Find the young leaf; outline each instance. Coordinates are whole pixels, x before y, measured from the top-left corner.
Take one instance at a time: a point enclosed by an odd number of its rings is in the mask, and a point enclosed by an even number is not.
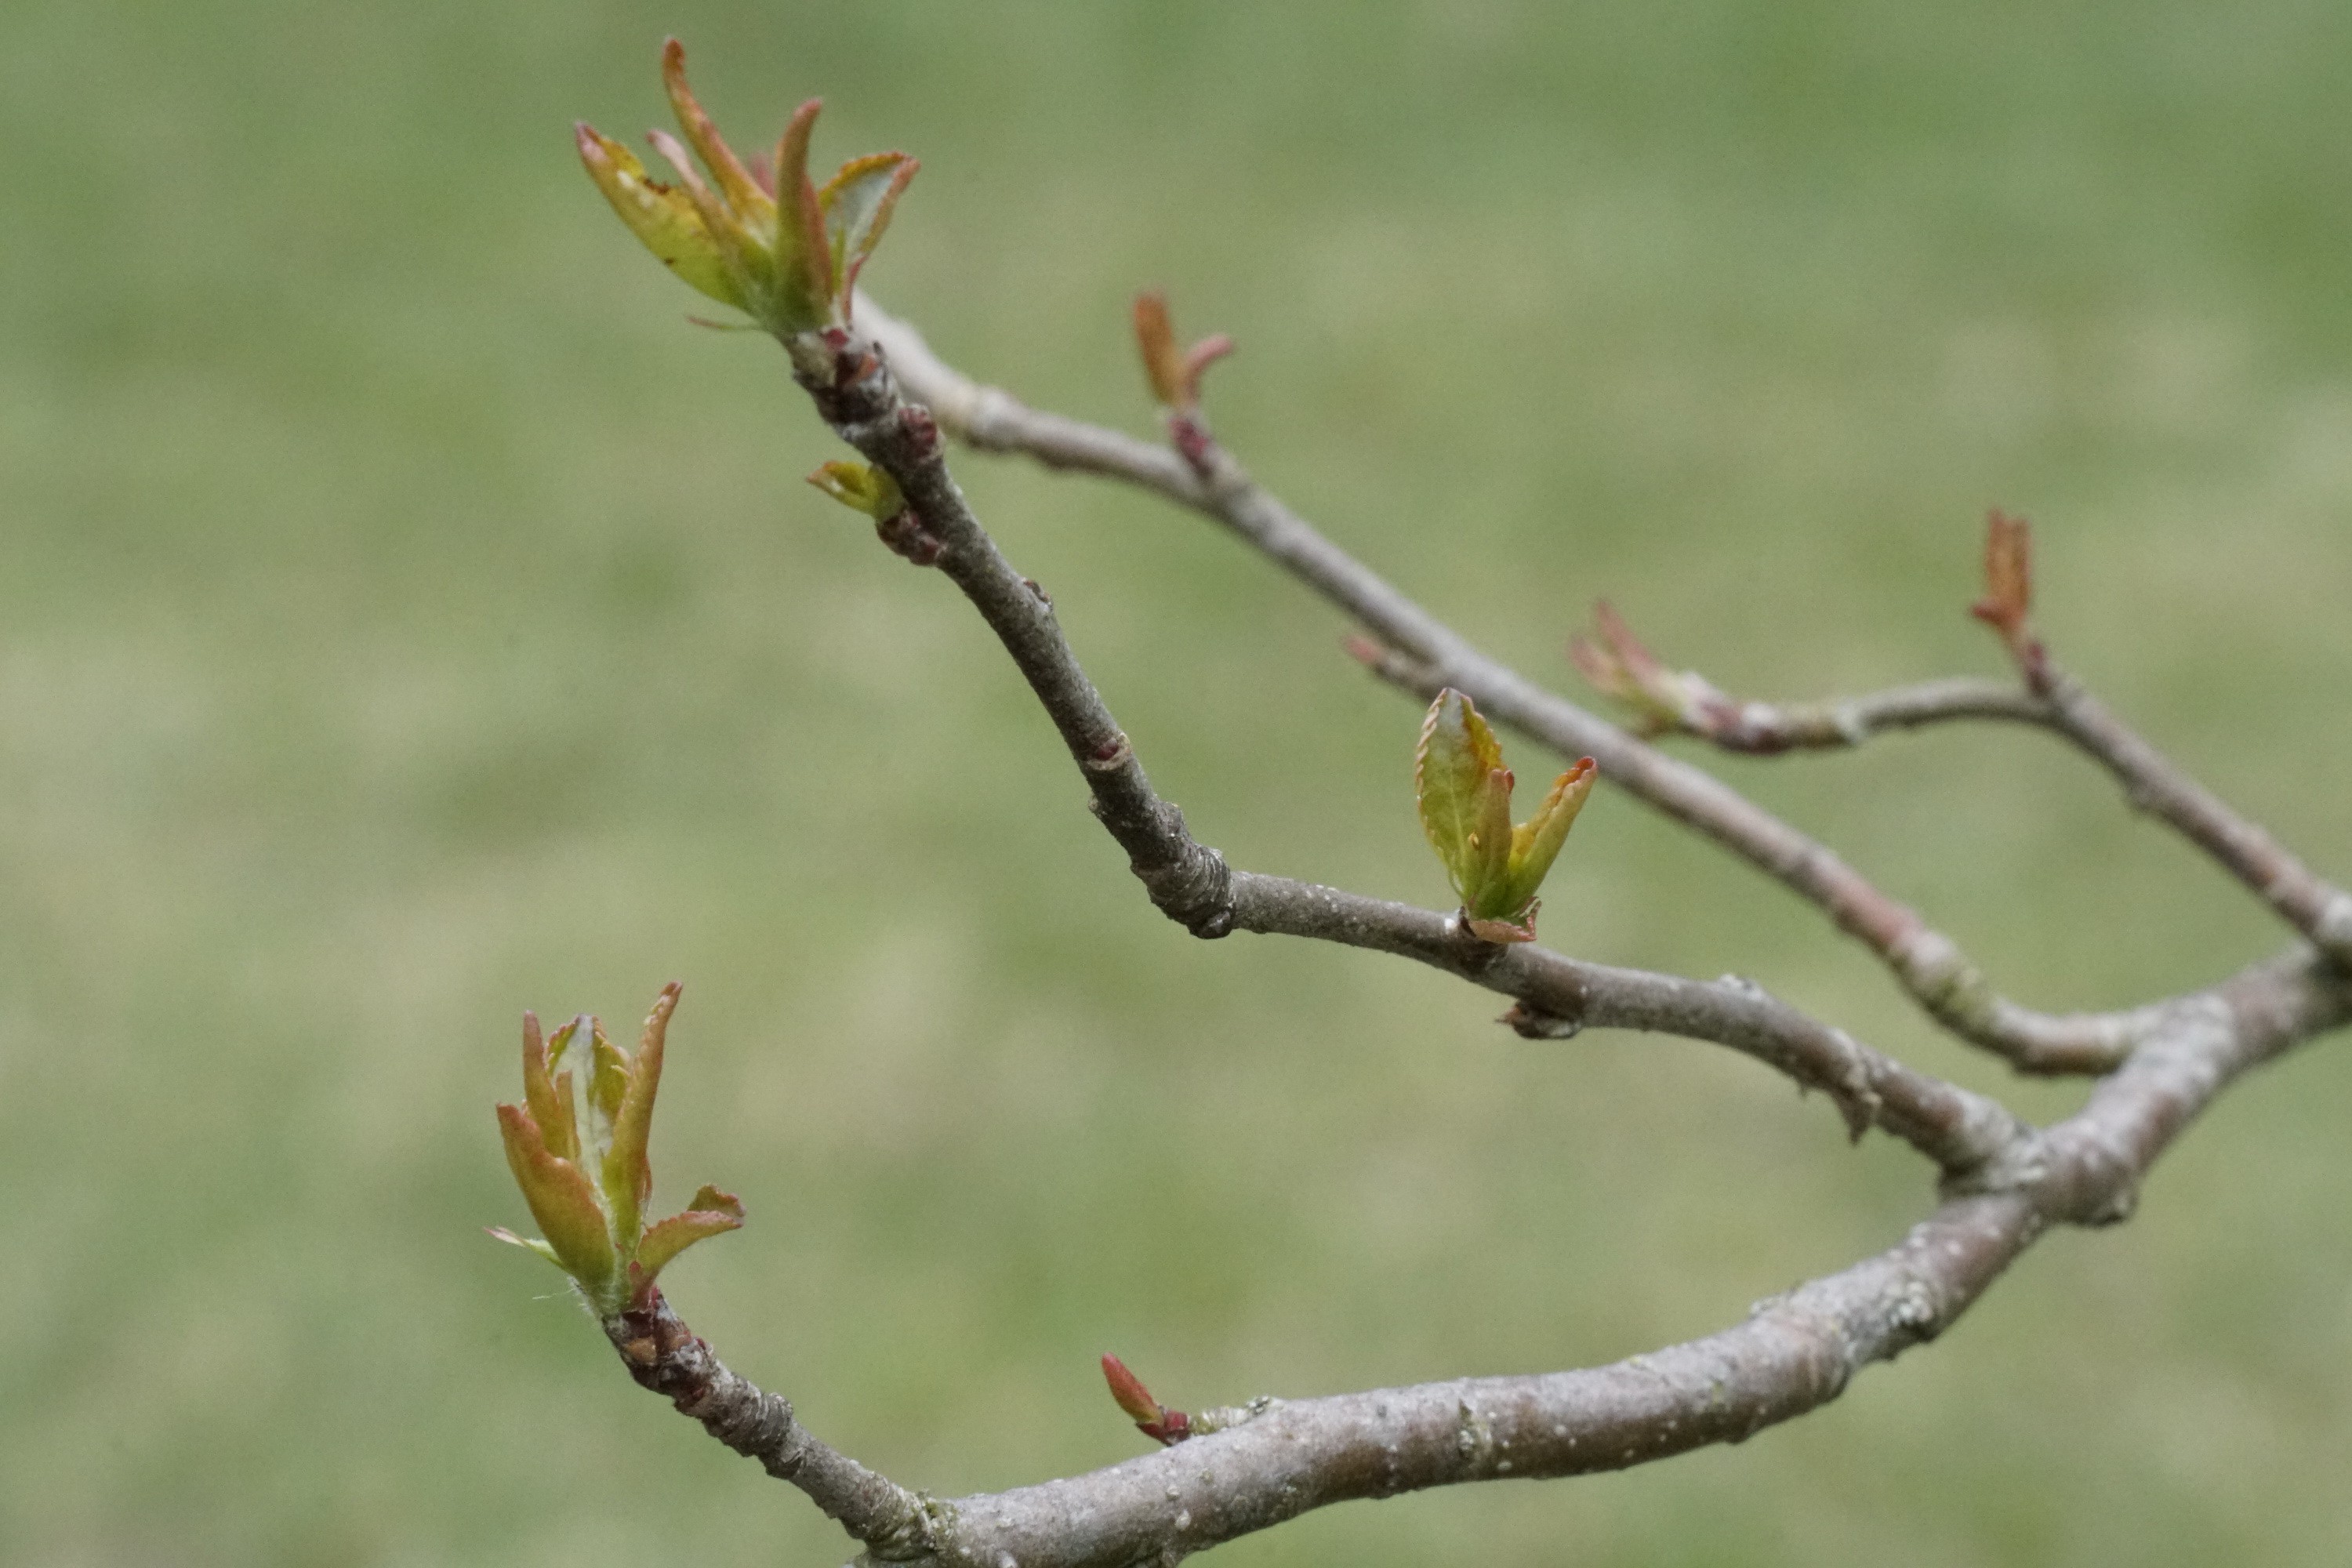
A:
[[[1223,332],[1201,341],[1188,351],[1180,349],[1163,293],[1155,290],[1138,294],[1133,305],[1133,321],[1139,350],[1155,400],[1166,410],[1190,413],[1198,409],[1200,379],[1209,365],[1234,350],[1233,340]]]
[[[1164,407],[1181,407],[1183,399],[1184,359],[1176,343],[1164,294],[1154,290],[1138,294],[1133,304],[1133,321],[1139,350],[1155,400]]]
[[[812,99],[798,106],[778,142],[774,173],[782,209],[776,242],[780,314],[803,331],[824,324],[834,290],[834,278],[822,205],[808,173],[809,148],[823,100]]]
[[[2023,520],[2010,517],[1996,508],[1989,513],[1984,561],[1987,593],[1971,606],[1970,614],[1995,628],[2015,647],[2024,630],[2031,604],[2030,525]]]
[[[522,1107],[502,1103],[496,1107],[509,1167],[557,1261],[576,1279],[601,1310],[608,1310],[617,1300],[618,1265],[611,1230],[590,1182],[577,1164],[549,1152],[541,1131]]]
[[[1507,899],[1513,902],[1513,911],[1530,908],[1597,778],[1597,764],[1591,757],[1583,758],[1559,777],[1531,819],[1514,829]]]
[[[648,1227],[636,1248],[635,1279],[639,1289],[654,1281],[661,1270],[687,1247],[704,1238],[740,1227],[745,1221],[740,1203],[730,1194],[719,1194],[706,1186],[691,1208]]]
[[[628,149],[582,122],[575,126],[576,143],[583,164],[614,209],[641,242],[686,282],[711,298],[740,310],[747,307],[734,272],[730,268],[694,201],[678,190],[650,179],[641,161]]]
[[[644,1205],[651,1194],[651,1178],[648,1153],[650,1124],[662,1070],[667,1026],[682,990],[675,981],[664,988],[645,1024],[639,1048],[628,1065],[624,1096],[614,1115],[611,1141],[600,1174],[616,1234],[625,1237],[636,1237]]]
[[[665,41],[662,67],[665,86],[679,127],[712,176],[726,202],[735,214],[756,230],[773,227],[777,206],[722,139],[687,83],[684,45],[674,37]]]
[[[1114,1354],[1105,1353],[1101,1358],[1101,1367],[1115,1402],[1129,1417],[1139,1425],[1158,1424],[1165,1415],[1164,1409],[1151,1395],[1140,1380]]]
[[[886,231],[896,205],[919,167],[917,160],[898,152],[868,154],[845,163],[817,195],[828,239],[835,299],[844,319],[847,319],[856,277]]]
[[[1415,755],[1415,794],[1422,825],[1465,908],[1475,904],[1492,875],[1507,862],[1509,777],[1493,732],[1466,697],[1450,688],[1441,690],[1425,717]]]
[[[576,1160],[580,1154],[570,1074],[551,1079],[548,1052],[536,1015],[527,1011],[523,1018],[523,1071],[526,1107],[540,1129],[548,1151],[560,1158]]]
[[[494,1238],[534,1253],[560,1268],[564,1267],[562,1260],[552,1247],[543,1239],[523,1237],[501,1226],[485,1226],[486,1232]]]

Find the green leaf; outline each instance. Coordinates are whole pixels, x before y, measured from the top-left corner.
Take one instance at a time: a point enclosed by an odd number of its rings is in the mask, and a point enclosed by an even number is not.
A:
[[[817,195],[829,246],[832,290],[835,308],[845,320],[857,276],[886,231],[896,205],[919,167],[917,160],[898,152],[864,155],[843,165]]]
[[[1415,799],[1424,831],[1465,908],[1475,902],[1491,877],[1507,863],[1509,778],[1494,735],[1468,699],[1449,687],[1441,691],[1427,713],[1416,751]],[[1502,829],[1497,844],[1496,821]]]
[[[675,188],[651,180],[640,160],[623,144],[605,137],[583,122],[574,128],[583,164],[615,212],[646,247],[686,282],[713,299],[739,309],[748,308],[741,289],[694,201]]]
[[[624,1095],[614,1112],[610,1142],[603,1159],[601,1176],[615,1234],[630,1240],[637,1237],[644,1204],[649,1199],[651,1188],[648,1146],[651,1121],[663,1064],[667,1026],[682,988],[675,982],[665,987],[646,1021],[639,1048],[628,1065]]]
[[[1513,831],[1506,895],[1513,914],[1531,905],[1591,790],[1598,773],[1593,758],[1583,758],[1559,777],[1533,816]]]
[[[775,241],[775,272],[778,285],[779,331],[809,331],[826,324],[832,309],[834,275],[823,207],[807,173],[810,144],[822,100],[812,99],[799,105],[780,139],[776,151],[774,172],[782,211]]]
[[[906,502],[898,486],[887,471],[862,462],[835,459],[826,462],[807,477],[807,482],[845,505],[880,521],[896,517],[906,510]]]
[[[526,1106],[541,1130],[550,1152],[561,1158],[577,1159],[579,1148],[570,1074],[551,1079],[547,1049],[536,1015],[526,1011],[523,1028],[523,1073]]]
[[[610,1228],[591,1183],[577,1164],[549,1152],[541,1131],[523,1107],[501,1103],[496,1109],[511,1172],[559,1264],[578,1281],[601,1313],[617,1310],[619,1300],[619,1265]]]
[[[741,1205],[732,1197],[707,1187],[698,1195],[696,1206],[648,1227],[638,1246],[635,1276],[637,1289],[652,1283],[660,1271],[687,1247],[702,1239],[740,1227],[745,1223]],[[715,1201],[705,1207],[705,1197]]]

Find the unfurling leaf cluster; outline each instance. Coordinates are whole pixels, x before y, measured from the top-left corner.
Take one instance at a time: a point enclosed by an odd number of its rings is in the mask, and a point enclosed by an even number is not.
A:
[[[666,1032],[681,988],[673,982],[656,1000],[634,1055],[610,1042],[594,1017],[579,1016],[543,1040],[536,1015],[525,1014],[522,1058],[524,1102],[496,1107],[510,1169],[545,1238],[528,1238],[495,1226],[489,1234],[542,1256],[570,1275],[600,1317],[608,1320],[646,1300],[662,1268],[694,1242],[743,1224],[740,1201],[705,1184],[686,1211],[647,1226],[642,1216],[652,1192],[647,1142],[664,1057]]]
[[[1737,717],[1738,704],[1694,670],[1671,670],[1636,637],[1611,603],[1603,598],[1594,605],[1594,636],[1573,635],[1567,648],[1570,661],[1592,687],[1625,706],[1645,733],[1654,734],[1682,729],[1699,733],[1710,732],[1723,717]]]
[[[1538,891],[1591,788],[1598,772],[1593,758],[1583,758],[1558,778],[1531,818],[1514,826],[1510,815],[1514,776],[1504,764],[1499,742],[1468,698],[1448,687],[1438,694],[1424,721],[1416,754],[1415,794],[1423,830],[1449,874],[1469,930],[1485,941],[1501,942],[1533,941]]]
[[[589,173],[621,218],[654,254],[698,291],[739,310],[782,340],[847,323],[856,276],[883,235],[899,196],[918,168],[917,160],[896,151],[862,156],[845,163],[821,189],[808,176],[809,141],[822,103],[811,99],[795,110],[770,161],[756,160],[748,168],[720,137],[687,83],[683,47],[674,37],[664,46],[663,70],[670,102],[692,154],[666,132],[650,132],[651,142],[679,174],[677,186],[656,182],[629,149],[582,122],[575,128],[579,153]],[[698,156],[709,180],[695,170]]]

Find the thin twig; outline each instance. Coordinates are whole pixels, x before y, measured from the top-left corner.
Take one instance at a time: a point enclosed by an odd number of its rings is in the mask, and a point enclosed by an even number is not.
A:
[[[852,339],[836,348],[833,382],[811,389],[835,430],[890,474],[938,549],[925,557],[961,588],[997,634],[1067,744],[1094,795],[1094,811],[1129,854],[1131,867],[1162,910],[1201,936],[1223,936],[1235,928],[1309,937],[1408,955],[1513,997],[1528,1010],[1517,1020],[1528,1034],[1591,1024],[1675,1032],[1738,1049],[1833,1098],[1854,1134],[1874,1123],[1923,1151],[1954,1180],[1967,1178],[2011,1152],[2021,1129],[1998,1104],[1897,1064],[1748,985],[1702,983],[1583,963],[1530,947],[1509,952],[1468,934],[1444,915],[1278,878],[1230,870],[1221,855],[1192,838],[1179,810],[1155,793],[1133,749],[1063,637],[1047,599],[1003,557],[950,475],[930,415],[900,400],[890,372]]]
[[[1774,755],[1793,750],[1852,749],[1880,732],[1958,720],[1992,720],[2048,725],[2052,717],[2042,700],[2012,685],[1975,678],[1949,679],[1833,700],[1778,704],[1732,697],[1695,670],[1673,670],[1643,644],[1605,598],[1595,605],[1593,634],[1574,636],[1568,646],[1570,660],[1595,689],[1623,704],[1645,734],[1683,732],[1738,754]]]
[[[2205,851],[2294,928],[2341,966],[2352,971],[2352,896],[2321,878],[2263,828],[2242,816],[2164,756],[2044,656],[2041,662],[2039,687],[2057,729],[2116,778],[2133,806],[2168,825]]]
[[[1256,485],[1224,448],[1204,442],[1199,471],[1170,448],[1029,408],[1009,394],[976,384],[941,361],[912,329],[860,298],[856,319],[882,348],[912,397],[940,412],[940,426],[984,450],[1025,453],[1052,467],[1087,471],[1143,486],[1221,521],[1368,627],[1432,690],[1447,684],[1470,695],[1484,713],[1570,757],[1593,755],[1602,773],[1653,806],[1719,844],[1822,909],[1838,926],[1876,953],[1928,1014],[1954,1033],[2032,1074],[2095,1074],[2110,1070],[2129,1052],[2142,1011],[2056,1016],[2025,1008],[1999,994],[1960,949],[1912,910],[1877,889],[1828,848],[1702,771],[1680,762],[1483,655]]]

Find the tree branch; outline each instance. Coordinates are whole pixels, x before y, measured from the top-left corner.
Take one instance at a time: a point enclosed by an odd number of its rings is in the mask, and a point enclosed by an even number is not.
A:
[[[675,42],[665,58],[682,121],[738,209],[687,176],[696,202],[642,181],[605,140],[582,130],[583,158],[641,238],[777,332],[826,422],[875,466],[830,464],[820,479],[874,519],[886,544],[955,582],[1009,652],[1080,768],[1100,819],[1160,909],[1202,938],[1244,928],[1402,954],[1516,999],[1505,1020],[1530,1037],[1561,1038],[1591,1025],[1667,1031],[1731,1047],[1834,1099],[1855,1136],[1873,1124],[1909,1142],[1940,1167],[1942,1205],[1894,1248],[1755,1307],[1745,1323],[1706,1338],[1585,1372],[1471,1379],[1212,1412],[1196,1426],[1129,1388],[1121,1406],[1175,1447],[1086,1476],[941,1504],[875,1474],[807,1434],[786,1402],[734,1375],[678,1318],[633,1257],[630,1296],[593,1289],[609,1338],[635,1379],[808,1495],[867,1546],[863,1561],[998,1568],[1103,1568],[1163,1563],[1330,1502],[1478,1479],[1559,1476],[1620,1468],[1748,1435],[1834,1399],[1859,1370],[1941,1333],[2051,1226],[2110,1224],[2130,1214],[2143,1176],[2186,1126],[2241,1073],[2352,1017],[2352,901],[2173,767],[2053,668],[2028,631],[2024,525],[1995,514],[1980,616],[2002,633],[2026,678],[2025,704],[1974,683],[1942,683],[1817,710],[1736,704],[1694,676],[1671,685],[1628,634],[1601,672],[1675,721],[1735,750],[1852,742],[1872,730],[1969,715],[2050,722],[2108,767],[2139,802],[2203,846],[2317,942],[2188,995],[2120,1013],[2058,1017],[2027,1012],[1994,994],[1955,946],[1813,841],[1724,785],[1490,660],[1260,489],[1198,421],[1197,378],[1223,339],[1179,353],[1159,300],[1138,307],[1152,382],[1169,410],[1172,452],[1034,410],[960,376],[869,304],[866,314],[929,408],[906,401],[875,342],[850,331],[837,293],[813,315],[800,293],[751,287],[788,261],[788,279],[833,284],[800,231],[743,222],[773,210],[692,104]],[[2079,1112],[2040,1131],[1990,1100],[1903,1066],[1733,977],[1707,983],[1581,963],[1525,942],[1486,942],[1466,919],[1229,868],[1161,797],[1057,627],[1049,598],[1006,561],[964,500],[940,452],[940,421],[974,443],[1139,481],[1218,519],[1353,616],[1381,640],[1368,660],[1399,685],[1461,688],[1497,718],[1572,755],[1588,753],[1629,790],[1808,897],[1884,959],[1932,1016],[2032,1070],[2105,1071]],[[662,1042],[651,1025],[635,1079],[624,1055],[612,1089],[602,1034],[587,1104],[635,1131],[602,1153],[605,1199],[556,1150],[573,1147],[563,1112],[540,1131],[520,1107],[500,1107],[502,1124],[534,1135],[509,1155],[555,1242],[535,1245],[585,1282],[607,1278],[560,1250],[580,1217],[531,1173],[569,1169],[580,1205],[621,1215],[636,1238],[644,1134]],[[866,246],[912,164],[892,154],[854,164],[838,178],[877,180]],[[827,235],[799,149],[779,162],[814,242]],[[540,1040],[526,1034],[526,1100],[553,1100]],[[712,1191],[704,1220],[730,1223],[740,1205]],[[768,271],[739,265],[755,242]]]
[[[2052,1224],[2110,1224],[2131,1212],[2138,1182],[2173,1140],[2237,1075],[2352,1017],[2352,980],[2306,954],[2263,964],[2210,992],[2173,1003],[2126,1066],[2099,1084],[2083,1111],[2038,1135],[2000,1187],[1951,1198],[1892,1249],[1757,1306],[1744,1323],[1707,1337],[1586,1371],[1468,1379],[1312,1399],[1267,1402],[1248,1420],[1099,1471],[1013,1490],[938,1503],[883,1480],[798,1430],[784,1402],[733,1377],[662,1303],[650,1317],[607,1326],[633,1374],[734,1447],[805,1489],[870,1548],[862,1561],[978,1568],[1101,1568],[1168,1562],[1330,1503],[1475,1480],[1561,1477],[1631,1467],[1716,1443],[1735,1442],[1833,1400],[1862,1368],[1937,1337]]]
[[[1758,1306],[1744,1323],[1714,1335],[1595,1369],[1530,1376],[1477,1378],[1274,1405],[1250,1423],[1091,1474],[954,1503],[956,1542],[940,1563],[988,1563],[999,1552],[1026,1568],[1077,1568],[1164,1561],[1332,1503],[1471,1480],[1556,1477],[1622,1468],[1718,1442],[1735,1442],[1834,1399],[1861,1368],[1938,1336],[2052,1223],[2106,1223],[2128,1214],[2137,1182],[2171,1140],[2236,1075],[2352,1015],[2352,982],[2308,962],[2274,963],[2175,1009],[2125,1069],[2102,1083],[2084,1110],[2044,1134],[2035,1177],[2011,1190],[1950,1200],[1891,1250]]]
[[[2352,895],[2323,879],[2264,829],[2243,817],[2155,749],[2044,655],[2033,677],[2055,728],[2116,778],[2131,805],[2166,823],[2202,849],[2338,965],[2352,971]]]
[[[1223,448],[1204,441],[1198,468],[1171,448],[1034,410],[1008,394],[975,383],[941,361],[916,332],[860,297],[856,313],[915,400],[940,410],[940,426],[982,449],[1028,454],[1048,466],[1090,472],[1135,483],[1218,520],[1365,626],[1433,690],[1447,684],[1470,695],[1483,712],[1570,757],[1591,754],[1604,775],[1665,815],[1707,837],[1823,910],[1836,924],[1883,959],[1909,994],[1943,1026],[2030,1074],[2095,1074],[2112,1069],[2131,1049],[2141,1012],[2053,1015],[2025,1008],[1999,994],[1961,950],[1911,909],[1879,890],[1828,848],[1705,773],[1673,758],[1482,654],[1256,485]]]
[[[2173,763],[2055,665],[2027,620],[2032,593],[2027,524],[1995,511],[1988,523],[1988,594],[1971,610],[2001,635],[2024,680],[2024,689],[1973,679],[1948,680],[1834,702],[1780,706],[1734,700],[1694,671],[1672,671],[1638,639],[1605,599],[1595,606],[1595,637],[1571,639],[1570,658],[1595,688],[1630,706],[1658,731],[1688,732],[1732,752],[1769,754],[1797,747],[1857,745],[1875,730],[1960,718],[1994,718],[2039,723],[2057,732],[2118,779],[2133,806],[2153,815],[2198,846],[2336,963],[2352,969],[2352,896],[2322,879],[2264,829],[2244,818]],[[1386,679],[1412,688],[1425,683],[1414,660],[1360,640],[1350,650]]]
[[[1672,1032],[1734,1047],[1833,1098],[1854,1136],[1874,1123],[1918,1148],[1958,1181],[2011,1153],[2022,1130],[2000,1105],[1896,1063],[1743,983],[1704,983],[1580,963],[1527,944],[1505,949],[1475,938],[1445,915],[1274,877],[1230,870],[1221,856],[1192,837],[1180,811],[1154,791],[1134,751],[1068,646],[1043,593],[1004,559],[949,474],[931,414],[900,399],[891,372],[860,343],[844,334],[823,374],[802,374],[835,429],[890,476],[911,508],[915,527],[938,545],[922,557],[950,578],[992,626],[1066,742],[1093,793],[1095,812],[1129,856],[1131,868],[1161,910],[1201,936],[1223,936],[1236,928],[1314,938],[1409,956],[1513,997],[1523,1005],[1508,1017],[1525,1035],[1559,1036],[1588,1025]]]
[[[1521,999],[1514,1021],[1534,1035],[1590,1024],[1671,1028],[1743,1047],[1800,1079],[1869,1104],[1872,1119],[1935,1155],[1947,1171],[1947,1203],[1896,1248],[1763,1305],[1742,1325],[1708,1338],[1588,1372],[1471,1380],[1267,1405],[1252,1419],[1108,1470],[932,1508],[919,1544],[903,1535],[869,1552],[868,1562],[895,1561],[910,1547],[930,1563],[1060,1568],[1165,1562],[1328,1503],[1472,1479],[1564,1475],[1623,1466],[1738,1438],[1833,1399],[1858,1369],[1937,1335],[2051,1224],[2108,1224],[2129,1214],[2140,1177],[2186,1124],[2240,1072],[2352,1016],[2352,981],[2309,953],[2261,964],[2208,991],[2115,1017],[2137,1046],[2074,1118],[2037,1133],[1996,1105],[1888,1061],[1738,982],[1703,984],[1579,963],[1529,945],[1479,943],[1447,916],[1226,868],[1152,791],[1138,760],[1053,623],[1048,604],[998,552],[947,473],[931,418],[900,400],[880,359],[845,333],[824,375],[802,374],[835,428],[890,475],[914,508],[913,526],[940,545],[921,557],[946,571],[996,629],[1080,763],[1101,816],[1160,906],[1203,935],[1242,929],[1316,937],[1411,956]]]
[[[1641,641],[1605,598],[1595,605],[1593,635],[1570,637],[1570,658],[1593,688],[1630,708],[1647,735],[1680,731],[1733,752],[1769,756],[1795,749],[1853,748],[1875,733],[1958,719],[1990,719],[2047,724],[2051,717],[2044,704],[2031,693],[2004,683],[1968,678],[1947,679],[1836,700],[1780,705],[1733,698],[1695,670],[1672,670]]]
[[[671,1400],[677,1411],[698,1421],[717,1439],[804,1491],[824,1513],[885,1559],[936,1551],[940,1540],[936,1505],[859,1465],[819,1440],[797,1424],[790,1401],[761,1390],[731,1372],[680,1320],[656,1288],[647,1303],[604,1321],[604,1332],[638,1384]]]

